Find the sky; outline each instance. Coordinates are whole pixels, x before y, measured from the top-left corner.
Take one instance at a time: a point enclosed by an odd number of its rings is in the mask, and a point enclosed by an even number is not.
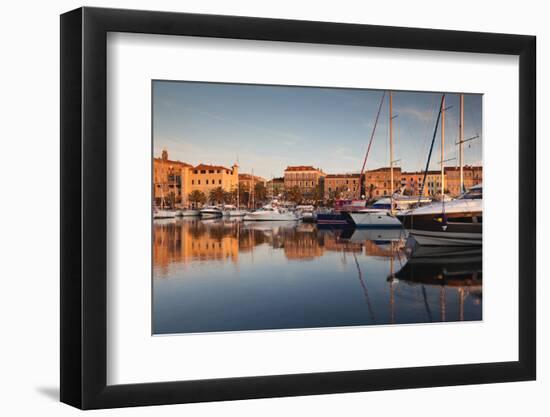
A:
[[[241,171],[268,178],[283,176],[284,170],[288,165],[314,165],[329,174],[360,172],[383,93],[381,90],[257,85],[154,80],[153,85],[153,148],[155,157],[160,156],[163,149],[167,149],[170,159],[183,161],[195,165],[202,163],[231,167],[237,160]],[[393,91],[393,120],[394,164],[409,172],[425,169],[442,93]],[[482,164],[482,94],[464,94],[464,139],[480,136],[464,145],[465,164]],[[389,166],[389,101],[386,93],[367,163],[366,170]],[[445,166],[458,166],[458,146],[459,94],[449,92],[446,96],[444,159],[450,159]],[[441,135],[439,126],[429,169],[440,170]]]

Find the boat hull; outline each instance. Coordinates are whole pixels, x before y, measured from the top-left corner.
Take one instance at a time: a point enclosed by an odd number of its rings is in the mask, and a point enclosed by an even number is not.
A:
[[[183,217],[192,217],[201,215],[199,210],[182,210],[180,215]]]
[[[418,215],[402,215],[398,216],[405,227],[420,245],[429,246],[482,246],[482,212],[471,212],[467,213],[459,212],[444,214],[429,213]]]
[[[354,226],[350,218],[342,213],[317,213],[316,223],[321,226],[325,225],[326,226]]]
[[[402,228],[402,225],[398,218],[391,216],[389,212],[385,211],[368,211],[362,212],[356,212],[348,213],[354,225],[359,228]]]
[[[201,218],[205,219],[209,219],[218,218],[222,217],[223,213],[220,211],[212,211],[208,210],[210,211],[201,211],[200,214]]]
[[[159,210],[153,214],[153,218],[156,219],[164,219],[175,218],[177,214],[177,212],[168,210]]]
[[[299,219],[295,216],[291,214],[282,213],[274,215],[271,213],[250,213],[245,215],[243,219],[245,221],[298,221]]]

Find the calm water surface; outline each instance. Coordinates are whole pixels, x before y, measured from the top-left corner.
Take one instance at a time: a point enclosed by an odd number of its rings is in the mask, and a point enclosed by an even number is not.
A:
[[[406,244],[405,232],[400,230],[347,229],[343,230],[320,229],[314,224],[291,222],[243,222],[239,220],[217,220],[180,219],[154,221],[153,262],[153,334],[246,330],[279,329],[482,320],[482,272],[481,249],[417,247],[413,252]]]

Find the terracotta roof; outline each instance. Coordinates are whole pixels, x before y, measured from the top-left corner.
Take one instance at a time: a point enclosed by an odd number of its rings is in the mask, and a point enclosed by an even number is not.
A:
[[[366,173],[367,174],[371,172],[383,172],[388,171],[388,172],[392,169],[389,167],[383,167],[379,168],[370,170],[367,170]],[[401,167],[393,167],[393,169],[397,171],[401,171]]]
[[[226,170],[231,171],[231,169],[223,166],[211,165],[200,163],[200,164],[194,167],[194,169],[201,170]]]
[[[159,162],[168,164],[181,165],[185,167],[193,167],[192,165],[185,162],[174,160],[163,160],[165,159],[155,157],[154,160],[155,160]]]
[[[250,174],[244,173],[240,173],[238,174],[239,180],[250,180],[252,179],[252,175]],[[257,176],[253,176],[256,181],[265,181],[265,179],[261,177]]]
[[[287,171],[317,171],[322,172],[321,170],[312,166],[286,166],[288,167],[284,170]]]
[[[325,177],[328,179],[335,178],[359,178],[361,174],[357,173],[352,173],[350,174],[329,174]]]
[[[482,166],[465,165],[464,167],[463,165],[463,170],[467,170],[482,169]],[[445,167],[445,170],[452,171],[459,171],[461,167],[451,166],[447,167]]]

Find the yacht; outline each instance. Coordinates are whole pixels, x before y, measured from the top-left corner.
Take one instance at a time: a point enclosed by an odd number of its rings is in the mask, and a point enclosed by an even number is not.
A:
[[[344,213],[351,218],[351,220],[356,227],[365,227],[380,228],[384,227],[397,228],[401,228],[402,224],[398,218],[392,214],[390,209],[376,207],[375,203],[373,206],[353,212]]]
[[[260,209],[253,212],[247,213],[244,217],[244,221],[298,221],[299,217],[294,213],[283,208],[279,208],[272,205],[266,205]]]
[[[206,219],[208,219],[222,217],[223,213],[218,207],[210,206],[208,206],[200,210],[200,214],[201,218]]]
[[[483,208],[482,185],[480,184],[471,188],[457,199],[450,201],[442,201],[408,211],[397,215],[405,227],[420,245],[435,246],[482,246],[482,214]]]
[[[198,216],[200,215],[200,211],[195,209],[184,209],[180,211],[182,217],[191,217]]]

